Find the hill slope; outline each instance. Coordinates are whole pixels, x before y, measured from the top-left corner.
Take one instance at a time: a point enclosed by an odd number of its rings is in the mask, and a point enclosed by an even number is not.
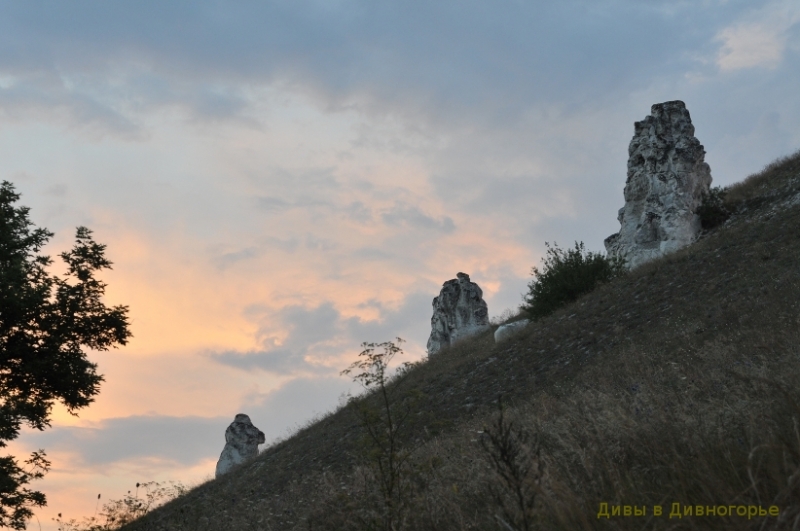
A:
[[[414,404],[407,430],[399,434],[403,447],[414,450],[401,472],[407,481],[392,499],[393,529],[580,529],[790,529],[800,515],[800,277],[800,151],[731,188],[725,201],[734,216],[691,246],[607,284],[526,329],[509,342],[495,346],[491,332],[445,350],[431,360],[413,367],[396,390],[395,404]],[[381,474],[371,463],[357,400],[304,429],[223,478],[202,485],[129,525],[124,530],[333,529],[387,529],[385,496],[380,489]],[[673,502],[686,506],[778,506],[779,516],[753,517],[730,515],[668,517]],[[646,507],[646,515],[597,517],[602,505]],[[498,397],[502,392],[506,424],[498,425]],[[493,463],[489,454],[503,449],[511,453]],[[505,439],[492,442],[513,421]],[[663,515],[653,515],[653,505],[663,505]]]

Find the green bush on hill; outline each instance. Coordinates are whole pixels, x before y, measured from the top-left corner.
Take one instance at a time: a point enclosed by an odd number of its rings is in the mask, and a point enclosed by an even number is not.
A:
[[[622,260],[615,257],[610,258],[598,253],[585,252],[583,242],[575,242],[574,249],[561,250],[555,242],[552,248],[546,241],[547,253],[542,271],[533,266],[532,275],[536,278],[528,284],[529,292],[524,298],[526,304],[521,307],[535,320],[546,316],[563,306],[576,300],[581,296],[591,291],[600,283],[608,281],[625,273],[627,269]]]
[[[700,219],[702,229],[709,230],[714,228],[722,224],[732,215],[724,205],[724,201],[727,191],[721,187],[715,187],[710,189],[709,193],[704,194],[702,202],[696,212]]]

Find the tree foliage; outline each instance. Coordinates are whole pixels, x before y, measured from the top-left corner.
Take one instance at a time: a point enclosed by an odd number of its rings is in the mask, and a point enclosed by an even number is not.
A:
[[[582,295],[591,291],[600,283],[608,281],[624,273],[626,269],[622,261],[616,257],[610,258],[600,254],[585,251],[583,242],[575,242],[574,249],[561,250],[555,242],[552,248],[546,241],[547,253],[542,271],[533,266],[532,274],[535,278],[528,284],[529,292],[524,298],[526,304],[522,307],[534,319],[545,317],[557,309],[576,300]]]
[[[396,355],[404,353],[399,346],[404,340],[398,337],[395,342],[372,343],[362,342],[363,351],[359,355],[359,359],[342,371],[341,375],[352,375],[353,380],[360,383],[369,394],[358,404],[363,428],[366,432],[365,443],[365,455],[378,480],[383,503],[382,515],[378,522],[367,522],[367,527],[375,527],[388,531],[395,530],[407,508],[411,472],[408,464],[413,450],[406,447],[402,443],[406,437],[411,413],[415,410],[414,396],[404,402],[397,400],[398,388],[413,365],[408,362],[402,364],[390,379],[389,364]],[[379,405],[370,404],[369,393],[373,393]],[[377,352],[375,348],[382,348],[383,352]]]
[[[68,267],[63,278],[48,274],[46,267],[53,263],[49,257],[38,253],[54,234],[43,228],[34,228],[28,217],[29,208],[14,206],[19,197],[11,183],[4,181],[0,185],[0,447],[17,437],[23,423],[40,430],[50,426],[49,416],[55,402],[60,401],[72,415],[93,401],[103,377],[96,373],[96,365],[88,360],[83,347],[104,351],[118,344],[125,345],[129,336],[126,306],[106,307],[101,300],[107,285],[93,277],[96,272],[112,266],[104,255],[106,246],[94,242],[88,228],[78,226],[74,248],[59,255]],[[46,500],[44,494],[21,487],[31,480],[40,478],[50,468],[41,449],[28,460],[29,470],[22,469],[11,455],[0,459],[0,526],[24,529],[26,520],[32,516],[30,506],[45,506]]]

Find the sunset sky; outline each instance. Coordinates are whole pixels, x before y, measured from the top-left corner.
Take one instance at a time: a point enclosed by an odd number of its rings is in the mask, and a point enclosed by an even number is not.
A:
[[[482,287],[491,317],[518,306],[548,241],[569,248],[578,239],[591,251],[604,251],[602,239],[617,231],[633,123],[648,115],[652,104],[680,98],[687,105],[717,186],[737,182],[800,146],[800,4],[795,0],[755,2],[751,0],[421,1],[344,0],[75,2],[0,1],[0,179],[13,182],[34,223],[56,233],[44,252],[54,257],[71,247],[77,225],[90,227],[114,266],[101,277],[108,284],[106,304],[128,304],[133,338],[123,349],[88,353],[106,379],[95,402],[76,418],[57,407],[51,428],[41,432],[26,427],[7,450],[19,458],[42,447],[54,463],[51,473],[35,484],[50,500],[28,529],[54,530],[53,515],[77,518],[93,514],[96,503],[121,498],[136,482],[174,480],[191,485],[213,476],[227,426],[237,413],[246,413],[272,442],[337,405],[345,392],[359,389],[338,373],[357,357],[361,343],[403,338],[407,361],[422,359],[430,328],[431,300],[461,270]]]

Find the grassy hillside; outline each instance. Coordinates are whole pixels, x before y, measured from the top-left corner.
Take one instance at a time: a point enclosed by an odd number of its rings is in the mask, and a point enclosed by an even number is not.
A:
[[[497,346],[490,332],[446,350],[409,370],[401,384],[389,385],[397,412],[413,406],[406,429],[397,432],[398,456],[407,457],[391,500],[381,493],[375,447],[364,438],[362,408],[371,404],[380,412],[377,394],[355,401],[309,426],[223,478],[206,483],[127,526],[124,530],[308,530],[386,529],[389,511],[397,530],[532,529],[800,529],[800,237],[800,152],[729,188],[724,204],[733,214],[727,223],[708,232],[695,244],[604,285]],[[684,506],[710,506],[778,506],[779,516],[720,516],[683,516]],[[673,503],[680,503],[682,518],[669,518]],[[602,503],[608,503],[610,518],[597,518]],[[663,515],[654,517],[653,505],[663,506]],[[502,423],[498,401],[500,394],[504,405]],[[621,515],[611,515],[614,506],[622,506]],[[626,517],[624,506],[636,506]],[[646,515],[633,516],[644,506]]]

